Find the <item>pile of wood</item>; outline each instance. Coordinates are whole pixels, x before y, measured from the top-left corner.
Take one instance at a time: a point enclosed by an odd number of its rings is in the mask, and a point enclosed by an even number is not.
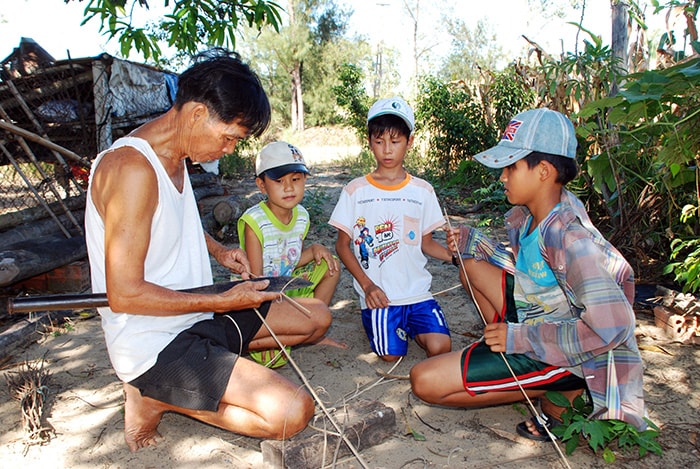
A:
[[[82,230],[69,223],[68,214],[58,215],[58,224],[42,206],[28,209],[13,212],[0,216],[0,277],[0,287],[10,286],[20,281],[81,259],[86,258],[86,248]],[[64,201],[71,209],[71,216],[82,220],[84,216],[83,210],[85,199],[84,194]],[[63,231],[68,231],[69,238]]]
[[[0,215],[0,287],[8,287],[28,278],[86,258],[86,247],[82,231],[74,227],[68,229],[70,237],[66,237],[61,227],[72,227],[67,214],[57,216],[59,223],[41,206]],[[244,210],[250,203],[236,196],[227,194],[218,177],[212,173],[190,174],[193,189],[199,206],[203,224],[206,231],[215,236],[221,237],[221,232],[235,223]],[[62,201],[64,205],[70,209],[72,216],[82,222],[84,216],[85,194]],[[56,211],[58,204],[50,204],[50,208]]]

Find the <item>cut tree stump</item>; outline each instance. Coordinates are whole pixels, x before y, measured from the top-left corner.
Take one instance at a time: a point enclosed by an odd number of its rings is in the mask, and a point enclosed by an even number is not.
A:
[[[287,468],[302,469],[315,469],[329,465],[335,460],[354,454],[337,435],[335,428],[330,422],[312,422],[315,429],[309,428],[287,440],[267,440],[260,443],[265,467],[277,469]],[[337,424],[344,429],[344,433],[347,438],[359,452],[365,449],[379,444],[396,433],[396,422],[394,410],[378,401],[361,400],[344,408],[338,408],[332,415]],[[327,429],[329,433],[319,432],[318,428]]]

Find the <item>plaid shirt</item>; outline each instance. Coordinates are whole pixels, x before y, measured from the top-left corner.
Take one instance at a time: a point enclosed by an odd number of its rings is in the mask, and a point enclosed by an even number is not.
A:
[[[569,321],[532,325],[508,323],[507,353],[521,353],[549,364],[562,367],[581,365],[593,401],[595,418],[624,420],[641,429],[646,428],[642,381],[643,365],[634,335],[635,318],[632,306],[634,299],[634,275],[631,267],[624,258],[602,235],[593,225],[581,201],[563,188],[559,209],[552,211],[540,225],[538,242],[543,259],[547,262],[569,302],[573,319]],[[502,243],[496,244],[476,229],[464,227],[460,236],[462,256],[487,261],[512,273],[519,246],[518,233],[530,214],[526,207],[516,206],[506,214],[506,226],[511,249]]]

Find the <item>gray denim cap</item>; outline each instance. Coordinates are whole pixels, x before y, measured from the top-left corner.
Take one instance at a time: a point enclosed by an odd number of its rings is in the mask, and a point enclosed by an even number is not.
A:
[[[573,125],[569,119],[561,113],[545,108],[540,108],[522,112],[512,118],[502,135],[501,139],[497,145],[487,150],[474,155],[475,159],[486,166],[493,168],[502,168],[510,165],[525,157],[534,151],[576,159],[577,142]]]

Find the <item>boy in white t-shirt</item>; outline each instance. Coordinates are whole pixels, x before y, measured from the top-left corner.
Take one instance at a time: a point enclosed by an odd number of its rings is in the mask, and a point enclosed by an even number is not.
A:
[[[449,261],[453,259],[452,251],[432,239],[432,232],[446,224],[431,184],[407,173],[403,166],[404,159],[413,142],[414,118],[412,110],[402,98],[396,97],[377,101],[368,112],[368,126],[369,144],[377,164],[376,169],[368,175],[355,179],[345,186],[328,223],[338,229],[336,252],[354,279],[354,286],[360,297],[363,324],[374,352],[386,361],[394,361],[407,354],[408,338],[413,338],[429,357],[451,351],[451,340],[444,314],[430,292],[432,278],[426,267],[427,261],[426,254],[440,260]]]

